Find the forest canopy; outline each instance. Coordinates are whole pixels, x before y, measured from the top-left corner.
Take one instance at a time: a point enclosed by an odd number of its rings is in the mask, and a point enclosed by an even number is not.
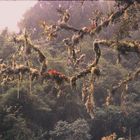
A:
[[[0,34],[0,125],[0,139],[5,140],[96,140],[138,140],[140,136],[140,83],[139,79],[140,67],[139,61],[140,57],[140,4],[138,0],[106,1],[39,1],[29,10],[24,14],[23,18],[18,24],[20,31],[19,33],[10,33],[7,28],[3,29]]]

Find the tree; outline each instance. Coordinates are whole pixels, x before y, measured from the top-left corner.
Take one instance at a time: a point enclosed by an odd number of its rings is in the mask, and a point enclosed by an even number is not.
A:
[[[89,127],[87,123],[84,119],[78,119],[72,123],[69,123],[65,121],[61,121],[57,122],[57,123],[53,131],[50,132],[51,137],[55,140],[55,139],[60,140],[58,139],[65,140],[73,140],[71,139],[78,140],[90,140],[91,138],[90,134],[89,133]]]
[[[120,105],[120,109],[117,113],[120,111],[127,118],[130,110],[127,107],[127,103],[129,83],[135,80],[139,74],[139,68],[133,65],[134,70],[130,73],[126,76],[126,73],[127,69],[123,68],[123,61],[126,61],[128,56],[128,63],[131,63],[129,55],[136,54],[136,60],[139,60],[140,49],[140,44],[139,40],[134,40],[133,35],[137,29],[138,31],[139,25],[135,23],[139,21],[139,14],[138,16],[139,5],[138,1],[131,1],[115,2],[119,5],[110,13],[104,14],[97,10],[94,11],[94,16],[90,18],[91,23],[83,27],[83,25],[79,25],[79,27],[74,26],[70,21],[72,17],[72,13],[70,13],[70,9],[59,5],[56,6],[59,16],[58,20],[54,15],[56,21],[52,23],[50,22],[42,21],[41,25],[43,29],[43,33],[46,38],[47,43],[54,42],[56,46],[52,49],[56,51],[57,58],[50,57],[49,49],[52,47],[45,43],[41,39],[35,40],[31,39],[30,30],[37,26],[32,24],[27,22],[25,31],[21,34],[14,37],[13,42],[17,45],[16,50],[18,50],[11,55],[11,60],[6,62],[1,61],[1,85],[6,86],[14,81],[14,86],[17,86],[17,93],[19,100],[21,95],[20,90],[22,83],[26,81],[29,85],[29,97],[34,96],[33,89],[38,83],[48,85],[50,82],[53,86],[46,96],[53,101],[52,102],[46,101],[55,110],[57,106],[58,101],[62,106],[63,100],[70,101],[74,103],[85,105],[84,109],[85,109],[94,122],[98,117],[97,108],[98,100],[97,102],[96,88],[101,81],[98,81],[102,73],[102,69],[106,69],[110,66],[112,68],[120,65],[121,69],[120,75],[117,75],[114,84],[111,79],[111,85],[107,85],[106,79],[99,88],[108,89],[105,95],[97,98],[104,100],[100,106],[104,108],[109,107],[112,105]],[[88,134],[89,129],[84,121],[76,121],[71,124],[65,121],[60,121],[50,135],[55,139],[83,139],[89,139]],[[109,55],[114,49],[117,56],[117,66],[115,66],[106,62],[109,66],[105,66],[103,62],[103,50],[105,47],[111,50],[108,54]],[[117,27],[117,32],[113,33],[117,36],[112,35],[110,39],[101,38],[105,36],[100,36],[105,30],[111,26],[112,26],[114,32],[113,26]],[[62,32],[67,32],[67,39],[64,35],[60,40],[55,41]],[[43,5],[39,2],[36,6],[39,12]],[[88,58],[86,53],[83,52],[90,51],[87,53],[95,56]],[[38,20],[42,20],[40,16],[32,23],[36,24]],[[58,99],[54,100],[54,96],[48,94],[53,92]],[[57,48],[58,42],[64,48]],[[52,64],[51,60],[56,61],[57,66]],[[59,113],[64,112],[64,107],[61,108]],[[54,117],[55,122],[53,126],[57,121],[59,114],[56,118]],[[77,132],[77,124],[81,129]],[[51,112],[48,117],[48,118],[55,112]],[[39,47],[37,44],[41,45],[44,47]],[[112,62],[109,57],[106,58]],[[46,93],[40,91],[43,95]],[[85,126],[86,131],[81,124]],[[81,43],[85,42],[85,46]],[[120,19],[123,22],[119,23]],[[106,73],[105,78],[108,78]],[[122,81],[122,76],[125,76]],[[125,30],[127,26],[127,33]],[[61,62],[60,66],[57,64]],[[46,99],[40,98],[44,101]],[[123,126],[121,124],[118,128]],[[45,47],[46,51],[43,51]],[[115,83],[119,81],[119,84]],[[82,95],[82,101],[80,99]],[[129,127],[131,126],[127,125],[125,126]],[[93,50],[93,54],[91,50]],[[131,121],[135,124],[132,120]]]

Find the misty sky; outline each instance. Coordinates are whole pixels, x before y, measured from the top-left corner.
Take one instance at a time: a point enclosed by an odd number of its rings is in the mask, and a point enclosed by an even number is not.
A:
[[[1,17],[0,24],[0,30],[5,27],[8,27],[10,31],[14,31],[18,32],[17,22],[20,21],[21,17],[22,19],[22,16],[25,12],[27,10],[31,7],[35,5],[36,1],[35,0],[33,1],[6,1],[8,2],[4,1],[0,1],[0,19]]]

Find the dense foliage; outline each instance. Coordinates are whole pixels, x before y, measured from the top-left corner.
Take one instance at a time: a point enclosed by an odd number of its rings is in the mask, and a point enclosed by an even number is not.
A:
[[[25,13],[24,17],[19,24],[21,31],[19,34],[10,33],[6,27],[0,34],[0,87],[0,139],[3,140],[115,140],[121,138],[138,140],[140,132],[140,94],[139,90],[140,86],[139,75],[140,71],[139,67],[140,47],[140,42],[139,38],[140,32],[140,6],[139,1],[132,0],[128,1],[107,2],[102,3],[91,1],[84,1],[80,2],[72,1],[51,1],[47,2],[39,1],[35,6]]]

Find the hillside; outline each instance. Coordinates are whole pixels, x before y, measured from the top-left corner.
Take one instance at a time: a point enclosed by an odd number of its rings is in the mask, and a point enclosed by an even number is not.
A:
[[[140,4],[138,0],[122,1],[103,1],[105,2],[93,1],[38,1],[35,6],[26,12],[23,18],[18,24],[21,31],[18,33],[9,32],[8,28],[3,29],[0,34],[0,140],[140,140],[140,83],[139,79],[140,67],[139,58],[140,60]]]

